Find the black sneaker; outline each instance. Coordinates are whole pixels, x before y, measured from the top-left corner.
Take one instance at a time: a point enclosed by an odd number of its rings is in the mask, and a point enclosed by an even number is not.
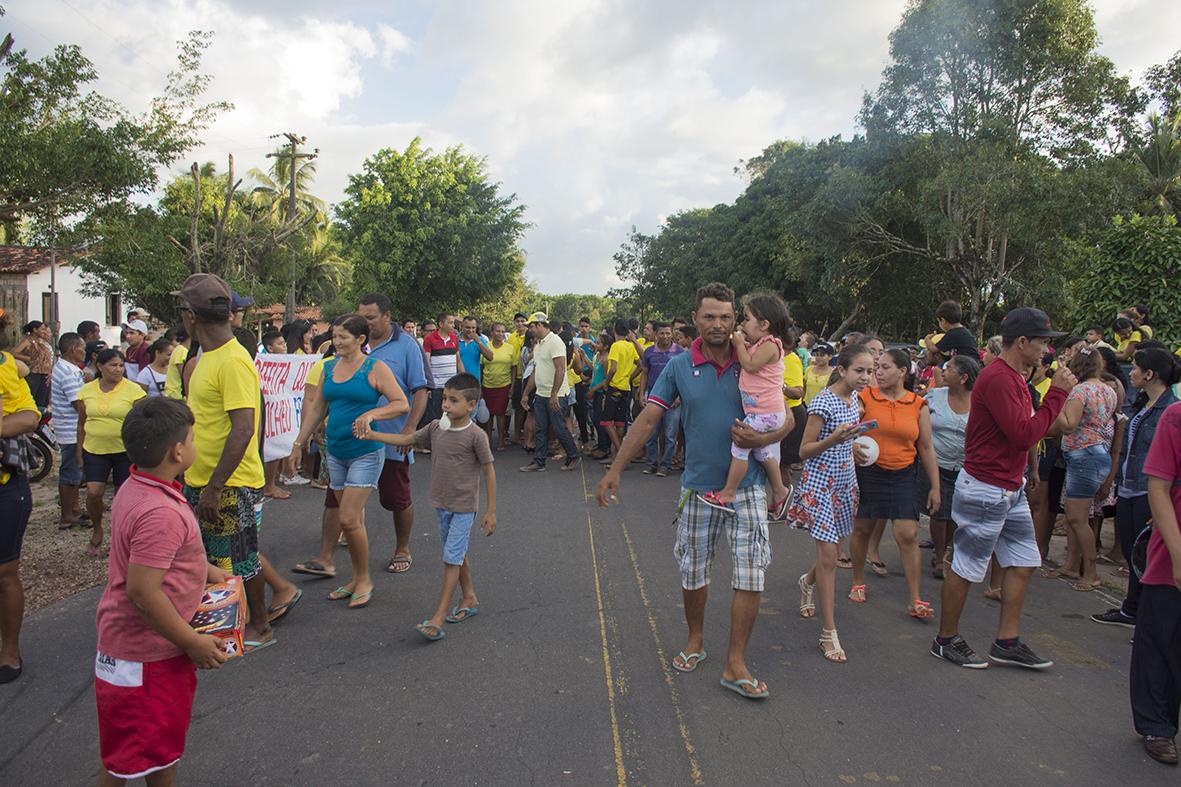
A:
[[[980,658],[960,635],[956,635],[946,644],[940,644],[939,639],[934,640],[930,649],[932,655],[952,663],[958,666],[973,669],[984,669],[989,666],[988,662]]]
[[[1135,620],[1124,615],[1120,609],[1116,608],[1112,608],[1105,612],[1089,616],[1094,622],[1107,625],[1121,626],[1131,628],[1135,628]]]
[[[1000,645],[994,641],[989,653],[989,659],[998,664],[1023,667],[1028,669],[1039,670],[1047,669],[1053,665],[1052,661],[1037,656],[1024,642],[1018,641],[1014,646],[1007,648]]]

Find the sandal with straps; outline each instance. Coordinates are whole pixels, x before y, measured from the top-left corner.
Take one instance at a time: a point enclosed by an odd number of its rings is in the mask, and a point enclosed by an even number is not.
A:
[[[843,663],[847,661],[847,656],[841,645],[838,637],[837,630],[822,629],[822,634],[819,640],[819,646],[825,658],[830,661],[836,663]]]
[[[927,602],[920,599],[916,599],[908,605],[908,613],[911,617],[922,620],[928,620],[933,618],[935,614],[932,606]]]
[[[799,613],[802,618],[814,618],[815,612],[814,593],[815,585],[806,583],[807,573],[801,575],[798,582],[801,594],[799,606]]]
[[[853,585],[848,596],[849,600],[855,603],[866,603],[866,585],[862,584],[858,585]]]

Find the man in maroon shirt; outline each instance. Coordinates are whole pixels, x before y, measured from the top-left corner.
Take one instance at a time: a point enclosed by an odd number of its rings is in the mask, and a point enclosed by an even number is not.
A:
[[[1038,309],[1020,308],[1009,312],[1002,322],[1003,351],[998,359],[983,370],[973,388],[965,443],[966,457],[955,487],[952,518],[956,523],[953,564],[943,583],[940,630],[931,647],[931,654],[962,667],[981,669],[990,665],[977,655],[958,632],[959,619],[971,584],[983,581],[993,553],[1005,569],[1000,626],[988,656],[995,663],[1043,670],[1053,663],[1039,657],[1019,638],[1018,631],[1025,591],[1033,571],[1042,564],[1024,485],[1029,450],[1049,432],[1077,379],[1064,365],[1056,372],[1039,408],[1035,412],[1027,383],[1029,373],[1047,350],[1049,339],[1064,335],[1051,329],[1049,317]]]

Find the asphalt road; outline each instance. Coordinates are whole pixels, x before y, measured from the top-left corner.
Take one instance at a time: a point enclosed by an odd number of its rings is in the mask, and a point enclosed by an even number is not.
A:
[[[412,571],[396,576],[380,571],[394,544],[391,519],[372,499],[367,513],[378,585],[369,609],[350,611],[324,599],[332,581],[298,578],[306,597],[278,630],[279,644],[201,676],[181,781],[200,785],[535,784],[946,784],[1176,785],[1179,774],[1146,758],[1131,727],[1127,694],[1128,630],[1094,625],[1085,616],[1107,606],[1099,595],[1073,592],[1065,582],[1037,578],[1028,596],[1023,636],[1057,662],[1049,672],[957,669],[927,654],[935,626],[906,618],[903,577],[870,578],[869,604],[844,602],[852,574],[838,571],[838,624],[850,661],[842,666],[824,662],[817,647],[820,624],[798,618],[796,581],[814,552],[806,533],[773,528],[774,558],[747,661],[773,694],[765,703],[745,700],[717,685],[728,633],[729,548],[719,546],[706,630],[710,658],[692,675],[673,672],[668,661],[685,644],[678,575],[671,552],[677,480],[626,472],[618,506],[602,512],[591,497],[603,470],[592,463],[576,473],[519,474],[523,453],[498,454],[499,530],[491,539],[473,534],[472,562],[482,611],[436,643],[425,642],[412,627],[433,609],[440,575],[435,517],[426,504],[427,460],[411,471],[418,508]],[[24,628],[25,676],[0,691],[0,785],[74,785],[92,783],[99,769],[92,683],[96,588],[31,616]],[[283,569],[315,553],[323,494],[304,487],[291,500],[266,505],[263,551]],[[961,631],[983,653],[994,632],[998,608],[974,590]],[[923,594],[938,605],[938,582],[927,577]],[[887,535],[883,558],[897,569],[897,555]]]

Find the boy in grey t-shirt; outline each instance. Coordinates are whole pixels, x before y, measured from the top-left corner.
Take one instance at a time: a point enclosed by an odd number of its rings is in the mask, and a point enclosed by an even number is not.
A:
[[[482,528],[486,535],[491,536],[496,528],[496,483],[492,454],[486,433],[472,422],[471,417],[481,395],[479,382],[473,375],[462,373],[450,378],[444,385],[442,401],[443,416],[410,435],[368,432],[357,437],[397,445],[429,448],[432,455],[430,503],[436,509],[444,562],[443,585],[439,603],[433,616],[416,625],[416,629],[426,639],[434,641],[444,638],[443,623],[460,623],[478,613],[479,603],[473,587],[467,555],[470,532],[478,510],[480,479],[482,472],[487,490],[487,507]],[[459,605],[452,605],[457,583],[461,589],[462,597]]]

